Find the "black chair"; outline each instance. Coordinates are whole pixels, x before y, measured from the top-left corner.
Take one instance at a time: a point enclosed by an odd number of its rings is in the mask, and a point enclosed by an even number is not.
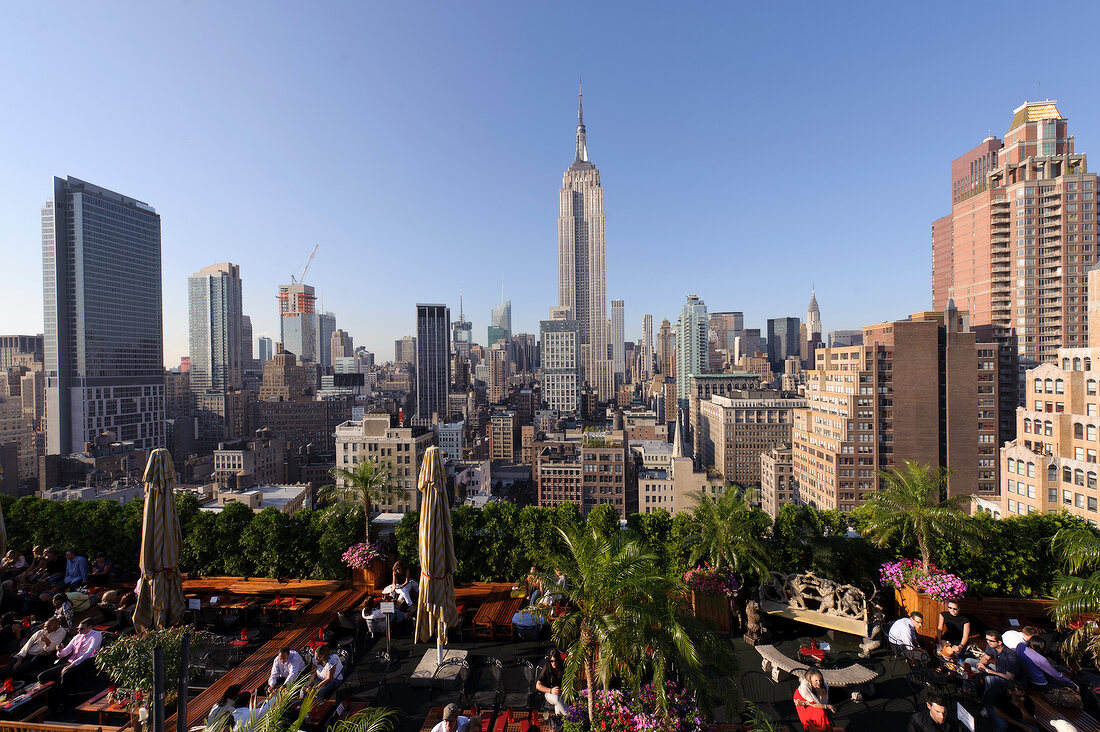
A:
[[[376,651],[366,656],[358,664],[353,682],[354,690],[351,695],[352,701],[372,701],[376,704],[380,702],[381,694],[383,688],[392,702],[392,694],[388,685],[388,676],[390,672],[392,661],[391,656],[384,651]]]
[[[336,615],[338,632],[336,642],[337,648],[354,651],[356,654],[362,646],[362,631],[366,621],[361,621],[356,611],[339,611]]]
[[[752,702],[761,716],[775,723],[780,723],[782,719],[774,704],[778,701],[779,694],[777,686],[770,676],[760,671],[750,671],[745,673],[740,677],[739,684],[742,695],[746,701]]]
[[[468,662],[461,658],[452,658],[446,660],[436,668],[432,678],[429,697],[432,705],[445,705],[451,703],[457,703],[461,705],[466,696],[466,684],[470,676],[470,667]],[[451,674],[456,674],[452,679]]]
[[[524,713],[529,717],[533,708],[534,686],[535,681],[534,666],[527,660],[517,659],[502,668],[501,699],[501,707]]]
[[[472,668],[470,681],[467,696],[470,704],[482,710],[488,709],[499,710],[502,696],[502,663],[499,659],[491,657],[485,657]]]

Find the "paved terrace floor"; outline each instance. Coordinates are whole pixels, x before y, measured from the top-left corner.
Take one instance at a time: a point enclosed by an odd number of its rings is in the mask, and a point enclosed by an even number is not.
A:
[[[189,698],[187,726],[201,724],[211,706],[230,684],[239,683],[250,689],[266,679],[272,659],[280,645],[301,647],[317,636],[318,629],[334,627],[337,611],[359,607],[369,592],[337,583],[278,583],[272,580],[242,580],[238,578],[208,578],[187,583],[186,592],[209,591],[272,595],[276,593],[315,597],[315,604],[293,624],[264,639],[259,627],[251,627],[249,634],[254,639],[243,652],[244,660],[203,692]],[[852,731],[871,730],[878,732],[906,729],[907,720],[919,703],[919,694],[907,680],[908,666],[880,650],[870,660],[852,659],[881,673],[875,684],[875,693],[863,702],[851,702],[844,690],[835,689],[831,700],[838,707],[837,722]],[[389,679],[390,698],[383,695],[383,703],[402,711],[396,732],[417,732],[432,708],[436,703],[425,688],[409,685],[410,676],[424,653],[435,645],[413,643],[411,622],[397,625],[390,640],[394,662]],[[506,664],[520,657],[537,665],[551,646],[548,637],[540,641],[474,638],[471,632],[460,638],[453,636],[449,647],[468,650],[472,666],[482,657],[491,656]],[[769,619],[770,636],[765,640],[793,656],[800,644],[811,637],[831,644],[834,655],[853,657],[858,651],[858,638],[837,633],[833,638],[816,628],[783,619]],[[795,722],[789,729],[800,730],[790,700],[794,683],[786,680],[767,688],[753,701],[768,703]],[[761,668],[758,652],[735,636],[730,641],[739,660],[738,676]],[[958,699],[975,716],[979,732],[992,729],[990,723],[978,716],[980,706],[975,698],[962,696]],[[386,648],[386,637],[366,638],[356,657]],[[354,665],[349,671],[345,685],[334,694],[334,699],[356,693]],[[77,722],[76,713],[70,711],[51,721]],[[175,730],[175,718],[168,719],[167,729]],[[472,601],[465,612],[474,613]],[[507,584],[492,589],[507,589]]]

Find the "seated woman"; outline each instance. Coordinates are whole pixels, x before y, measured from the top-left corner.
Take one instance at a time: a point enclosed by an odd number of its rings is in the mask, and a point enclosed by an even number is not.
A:
[[[206,722],[208,730],[214,728],[216,721],[226,722],[228,726],[232,726],[232,714],[236,707],[236,700],[241,691],[241,687],[238,683],[228,687],[221,699],[213,705],[208,715]]]
[[[411,578],[403,563],[398,559],[393,566],[393,580],[391,585],[383,589],[384,594],[393,596],[403,611],[407,611],[411,608],[415,608],[417,600],[416,595],[418,588],[418,583]]]
[[[136,593],[130,592],[124,595],[119,601],[116,614],[122,628],[133,626],[133,615],[137,602]]]
[[[388,625],[390,621],[385,613],[377,606],[372,598],[368,598],[365,603],[361,611],[361,615],[366,623],[372,635],[375,635],[386,632]],[[397,623],[402,621],[406,618],[406,613],[396,607],[392,618],[392,622]]]
[[[527,599],[526,605],[534,605],[540,598],[543,594],[543,589],[537,566],[532,565],[527,576],[525,578],[522,586],[526,593]]]
[[[1046,647],[1045,641],[1037,635],[1031,635],[1026,642],[1026,648],[1022,648],[1020,659],[1028,676],[1026,680],[1032,688],[1044,691],[1059,688],[1069,688],[1079,692],[1079,687],[1069,678],[1054,667],[1045,655]]]
[[[547,703],[553,706],[555,715],[564,715],[570,712],[570,707],[563,701],[561,688],[564,671],[564,663],[561,653],[554,648],[548,656],[547,663],[536,682],[536,689],[544,694]]]
[[[832,715],[835,711],[834,707],[828,703],[828,687],[820,670],[816,669],[810,669],[804,674],[800,684],[793,696],[794,703],[801,723],[807,732],[816,732],[820,731],[829,732],[835,729],[832,720]]]
[[[27,567],[27,562],[24,556],[16,550],[13,549],[8,551],[2,560],[0,560],[0,581],[6,580],[10,579],[23,572]]]
[[[111,580],[113,572],[113,563],[102,551],[97,553],[95,559],[90,565],[88,577],[88,584],[94,586],[109,584]]]

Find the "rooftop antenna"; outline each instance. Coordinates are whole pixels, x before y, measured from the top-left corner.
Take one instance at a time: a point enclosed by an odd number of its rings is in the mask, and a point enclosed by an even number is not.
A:
[[[505,283],[504,278],[502,278],[501,299],[501,304],[503,305],[505,301]]]
[[[459,317],[460,321],[464,321],[463,306],[463,296],[461,288],[460,290],[460,315]]]

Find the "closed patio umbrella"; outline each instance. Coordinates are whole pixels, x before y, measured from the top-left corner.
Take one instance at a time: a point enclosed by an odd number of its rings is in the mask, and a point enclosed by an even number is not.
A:
[[[181,532],[174,498],[175,472],[169,452],[159,447],[150,456],[144,476],[146,491],[139,567],[141,575],[137,589],[137,605],[134,612],[134,626],[141,630],[157,627],[167,627],[180,621],[184,612],[184,605],[181,576],[178,567],[181,542]]]
[[[6,524],[2,508],[0,506],[0,557],[7,553],[7,541]],[[0,482],[4,481],[4,470],[2,465],[0,465]]]
[[[442,646],[446,641],[446,629],[458,622],[454,588],[454,575],[457,565],[454,548],[449,502],[446,490],[444,469],[439,448],[432,446],[426,451],[419,476],[418,487],[422,495],[421,499],[419,533],[419,554],[421,569],[416,622],[416,640],[426,642],[434,632],[437,638],[437,663],[442,664]]]

